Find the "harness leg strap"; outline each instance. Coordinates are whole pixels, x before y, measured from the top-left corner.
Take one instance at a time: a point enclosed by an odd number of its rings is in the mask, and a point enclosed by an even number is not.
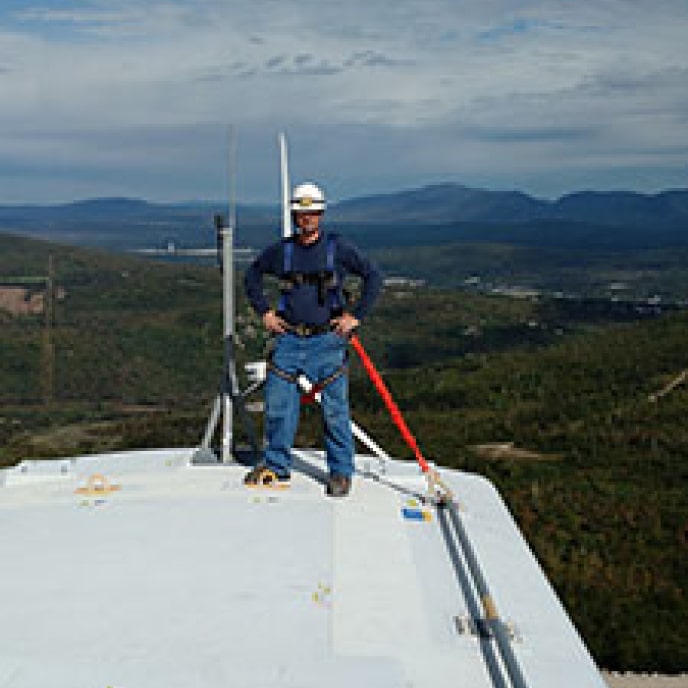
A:
[[[273,361],[271,356],[266,360],[267,368],[268,369],[279,377],[293,384],[297,384],[299,375],[298,374],[292,374],[288,373],[277,366]]]
[[[340,367],[327,377],[323,379],[316,382],[314,386],[316,388],[320,391],[346,373],[348,369],[348,362],[345,360]]]
[[[340,367],[327,377],[314,383],[310,391],[306,394],[302,395],[302,403],[313,403],[317,394],[319,393],[336,380],[343,375],[347,373],[348,367],[347,361],[345,360]]]
[[[302,396],[302,401],[307,403],[315,401],[315,396],[319,393],[326,387],[348,372],[348,351],[344,360],[340,366],[330,375],[314,383],[310,391],[306,394]],[[267,369],[271,371],[277,376],[290,383],[298,385],[299,373],[292,374],[285,371],[280,368],[274,363],[272,352],[267,355],[266,363]]]

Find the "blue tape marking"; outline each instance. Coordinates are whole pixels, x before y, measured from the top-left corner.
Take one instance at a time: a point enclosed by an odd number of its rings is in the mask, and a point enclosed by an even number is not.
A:
[[[402,510],[402,514],[404,518],[410,520],[427,521],[431,520],[431,514],[423,509],[419,509],[404,507]]]

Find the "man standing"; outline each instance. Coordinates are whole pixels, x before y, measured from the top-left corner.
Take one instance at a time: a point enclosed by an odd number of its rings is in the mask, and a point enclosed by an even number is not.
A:
[[[354,447],[350,421],[346,367],[347,339],[369,311],[380,292],[382,280],[379,270],[353,246],[337,235],[324,232],[320,225],[326,205],[324,194],[317,185],[309,182],[297,186],[293,191],[290,206],[296,229],[295,237],[283,240],[268,247],[255,260],[246,273],[245,288],[252,307],[260,315],[267,330],[276,336],[276,344],[269,363],[266,387],[265,426],[267,445],[263,461],[246,475],[244,482],[248,485],[288,486],[291,472],[291,450],[298,425],[300,406],[300,393],[296,379],[303,374],[321,390],[325,448],[329,474],[326,491],[329,496],[340,497],[349,494],[354,467]],[[348,272],[362,279],[362,294],[352,309],[347,310],[342,291],[344,278]],[[277,309],[270,308],[263,289],[263,277],[266,273],[279,277],[281,297]]]

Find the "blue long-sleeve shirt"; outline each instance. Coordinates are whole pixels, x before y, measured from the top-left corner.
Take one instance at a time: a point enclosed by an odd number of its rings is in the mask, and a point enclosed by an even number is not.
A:
[[[351,244],[338,235],[334,235],[335,242],[334,267],[337,277],[340,304],[344,302],[341,290],[346,274],[354,274],[362,279],[362,289],[360,298],[350,311],[357,319],[363,320],[372,307],[382,288],[382,276],[376,265]],[[284,240],[267,247],[253,262],[245,274],[245,290],[252,307],[262,317],[271,307],[264,293],[263,276],[268,274],[280,277],[284,270]],[[333,317],[326,299],[322,304],[316,284],[296,284],[286,301],[283,315],[288,322],[295,324],[303,323],[318,326],[326,324]],[[294,239],[288,239],[294,244],[290,271],[305,273],[325,272],[327,263],[327,235],[321,231],[318,241],[304,247]]]

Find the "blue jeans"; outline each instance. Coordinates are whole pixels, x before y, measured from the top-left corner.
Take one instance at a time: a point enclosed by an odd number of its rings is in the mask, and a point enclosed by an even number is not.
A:
[[[265,431],[267,442],[264,463],[279,475],[290,474],[292,460],[290,452],[298,426],[301,394],[297,385],[268,370],[265,397]],[[313,383],[323,380],[340,368],[345,359],[347,344],[346,340],[333,332],[309,337],[301,337],[288,333],[278,337],[272,359],[275,366],[289,375],[303,374]],[[353,458],[354,446],[351,429],[348,399],[348,377],[343,373],[321,391],[325,451],[329,470],[332,475],[352,476],[354,470]]]

